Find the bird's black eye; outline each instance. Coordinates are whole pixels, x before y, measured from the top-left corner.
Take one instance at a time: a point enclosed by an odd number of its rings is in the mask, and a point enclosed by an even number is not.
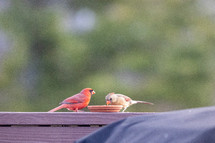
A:
[[[110,102],[112,99],[113,98],[110,98]]]

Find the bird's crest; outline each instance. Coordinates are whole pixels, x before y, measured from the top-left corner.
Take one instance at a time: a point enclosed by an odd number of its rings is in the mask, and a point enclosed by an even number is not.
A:
[[[115,94],[115,92],[114,92],[110,93],[108,94],[111,95]]]

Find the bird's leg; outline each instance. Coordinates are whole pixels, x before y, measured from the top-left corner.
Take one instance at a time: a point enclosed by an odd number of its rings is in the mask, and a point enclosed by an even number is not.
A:
[[[75,108],[75,112],[78,112],[78,108]]]
[[[77,112],[86,112],[82,110],[81,110],[77,110]]]
[[[125,107],[122,112],[124,112],[127,108],[128,107]]]

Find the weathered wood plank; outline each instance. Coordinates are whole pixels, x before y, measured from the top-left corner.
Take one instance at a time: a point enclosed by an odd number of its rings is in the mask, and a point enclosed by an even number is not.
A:
[[[63,125],[89,125],[93,124],[98,125],[103,125],[109,124],[115,121],[131,116],[149,114],[153,114],[151,113],[145,113],[139,112],[133,113],[135,112],[129,113],[112,113],[92,112],[83,112],[79,113],[73,112],[57,112],[53,113],[41,112],[0,112],[0,125]]]
[[[41,112],[0,112],[0,143],[26,143],[24,142],[32,143],[42,142],[43,143],[49,143],[49,142],[53,143],[58,142],[56,143],[65,142],[72,142],[86,135],[87,135],[100,128],[100,125],[106,125],[121,119],[131,116],[141,115],[148,114],[154,114],[152,113],[139,113],[141,112],[135,113],[118,113],[84,112],[79,113],[71,112],[57,112],[53,113]]]
[[[3,143],[59,143],[64,142],[62,143],[69,142],[73,142],[78,139],[98,129],[100,127],[0,127],[0,142]]]

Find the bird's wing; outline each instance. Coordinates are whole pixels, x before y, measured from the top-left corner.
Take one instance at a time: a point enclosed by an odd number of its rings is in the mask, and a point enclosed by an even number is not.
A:
[[[126,101],[130,101],[133,100],[129,97],[125,95],[121,94],[115,94],[119,97],[120,97],[124,98]]]
[[[76,104],[85,102],[86,98],[87,97],[83,94],[79,93],[77,94],[72,96],[66,99],[59,104]]]

